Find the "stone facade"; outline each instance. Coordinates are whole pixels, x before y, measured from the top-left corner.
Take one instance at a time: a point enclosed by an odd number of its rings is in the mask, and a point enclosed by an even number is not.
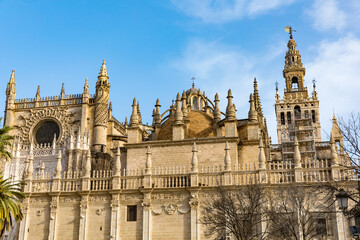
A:
[[[350,182],[356,178],[342,166],[348,164],[342,152],[336,149],[336,142],[343,141],[335,117],[331,142],[322,142],[319,114],[319,102],[314,84],[313,94],[310,98],[304,83],[305,70],[295,41],[291,38],[288,44],[284,72],[286,87],[282,100],[277,88],[275,110],[277,119],[279,144],[272,144],[263,113],[256,78],[254,82],[254,91],[250,94],[248,115],[236,112],[231,89],[228,93],[226,111],[222,112],[219,108],[220,99],[217,93],[213,102],[193,84],[192,88],[177,95],[175,102],[161,113],[160,101],[156,100],[152,125],[143,125],[138,103],[134,98],[130,122],[121,123],[113,116],[109,96],[110,84],[105,60],[99,72],[95,95],[90,95],[87,78],[82,94],[66,95],[64,85],[59,96],[40,97],[40,86],[34,98],[16,99],[15,71],[13,71],[7,87],[5,124],[13,127],[12,133],[15,137],[13,148],[13,160],[5,168],[5,176],[25,180],[24,192],[28,197],[24,202],[24,219],[10,232],[6,234],[5,239],[155,239],[187,239],[196,240],[205,239],[203,227],[199,223],[201,204],[215,194],[219,186],[230,188],[250,184],[262,184],[266,186],[285,184],[316,184],[320,181]],[[327,235],[321,239],[345,239],[338,209],[334,209],[334,221],[328,224]]]

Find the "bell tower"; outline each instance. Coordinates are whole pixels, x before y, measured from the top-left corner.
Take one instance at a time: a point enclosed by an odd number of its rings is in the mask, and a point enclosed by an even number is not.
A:
[[[294,144],[295,135],[300,143],[305,145],[300,147],[300,151],[304,150],[306,152],[315,150],[314,142],[321,142],[321,129],[319,115],[319,102],[316,90],[315,80],[313,80],[313,89],[312,96],[308,95],[308,90],[305,84],[305,69],[303,65],[300,53],[297,49],[297,44],[293,37],[293,30],[290,26],[284,29],[289,33],[290,38],[287,45],[288,48],[285,57],[285,65],[283,71],[283,76],[285,80],[285,86],[283,99],[281,99],[278,89],[278,85],[276,85],[276,91],[275,100],[276,98],[275,110],[277,121],[277,132],[279,144],[287,143]],[[284,148],[290,152],[292,146]]]

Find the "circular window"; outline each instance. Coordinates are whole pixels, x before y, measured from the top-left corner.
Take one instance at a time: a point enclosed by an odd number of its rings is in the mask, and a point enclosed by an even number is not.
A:
[[[53,142],[54,136],[56,133],[56,138],[58,141],[60,130],[58,125],[55,121],[49,120],[44,121],[40,122],[36,128],[35,137],[36,141],[38,144],[51,143]]]

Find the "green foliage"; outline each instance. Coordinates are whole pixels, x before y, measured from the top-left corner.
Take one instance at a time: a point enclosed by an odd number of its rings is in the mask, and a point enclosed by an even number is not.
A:
[[[13,138],[13,136],[9,135],[9,133],[12,128],[8,126],[4,126],[4,127],[0,129],[0,159],[5,158],[7,162],[12,157],[10,152],[8,150],[11,146],[11,141]],[[2,120],[2,118],[0,118],[0,123]]]
[[[0,237],[2,236],[5,230],[9,230],[9,227],[13,225],[13,220],[18,221],[22,219],[23,215],[21,210],[22,206],[21,200],[25,198],[25,195],[21,192],[23,183],[19,181],[13,181],[9,179],[3,179],[3,176],[0,176]]]

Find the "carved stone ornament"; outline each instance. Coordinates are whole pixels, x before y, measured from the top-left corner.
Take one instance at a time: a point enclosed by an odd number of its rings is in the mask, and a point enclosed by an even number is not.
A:
[[[36,213],[37,216],[41,216],[43,214],[43,210],[37,210]]]
[[[21,117],[25,123],[20,126],[16,126],[20,131],[19,135],[21,139],[25,144],[29,144],[32,133],[33,128],[40,122],[47,119],[51,119],[56,121],[59,125],[61,129],[60,132],[60,137],[58,140],[59,143],[63,143],[64,139],[68,138],[70,131],[70,126],[72,115],[67,113],[68,107],[47,107],[43,109],[30,109],[30,115],[21,115]]]
[[[175,213],[177,209],[177,206],[174,204],[172,203],[164,207],[164,211],[168,214],[171,215]]]
[[[100,208],[96,210],[96,213],[97,215],[101,215],[103,211],[103,209],[100,209]]]
[[[190,207],[193,208],[197,208],[199,203],[198,200],[192,199],[194,200],[190,200],[189,203]]]
[[[144,207],[150,207],[151,205],[151,203],[149,202],[143,202],[142,205]]]

